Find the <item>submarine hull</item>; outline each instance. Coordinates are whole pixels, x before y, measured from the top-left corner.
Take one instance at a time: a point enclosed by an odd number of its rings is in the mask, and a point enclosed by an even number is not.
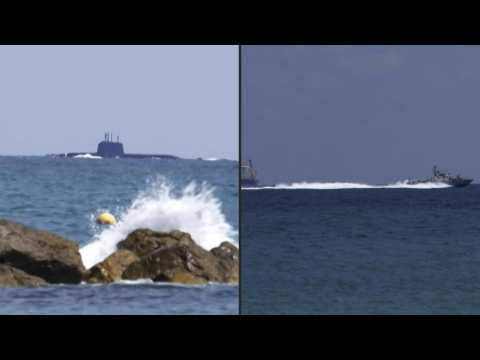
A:
[[[83,155],[90,154],[94,156],[99,156],[103,158],[120,158],[141,159],[150,159],[154,158],[159,159],[166,159],[177,160],[181,158],[172,155],[160,154],[132,154],[124,153],[120,155],[116,155],[110,156],[103,153],[73,152],[75,153],[59,154],[52,154],[48,156],[57,157],[63,157],[72,158],[79,155]]]
[[[50,154],[49,156],[57,157],[61,157],[72,158],[77,156],[82,155],[90,154],[94,156],[98,156],[104,158],[120,158],[143,159],[155,158],[158,159],[169,159],[176,160],[181,158],[173,155],[163,154],[143,154],[125,153],[123,145],[119,140],[118,136],[116,142],[113,141],[113,134],[109,133],[105,133],[105,139],[99,143],[97,147],[97,151],[95,153],[89,152],[73,152],[61,154]]]

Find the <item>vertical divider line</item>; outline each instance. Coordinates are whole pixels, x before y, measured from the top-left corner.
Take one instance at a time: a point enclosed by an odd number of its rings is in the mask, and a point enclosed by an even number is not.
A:
[[[239,91],[238,96],[238,123],[239,129],[238,133],[239,137],[238,142],[238,199],[238,233],[239,255],[239,283],[238,287],[239,295],[239,315],[243,314],[242,313],[242,258],[243,260],[242,251],[242,233],[241,229],[242,225],[242,218],[241,195],[241,171],[242,145],[242,55],[242,46],[238,44],[238,87]]]

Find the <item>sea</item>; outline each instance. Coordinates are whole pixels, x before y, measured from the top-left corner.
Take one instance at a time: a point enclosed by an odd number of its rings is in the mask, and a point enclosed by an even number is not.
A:
[[[145,159],[106,159],[88,155],[71,158],[4,156],[0,158],[0,217],[32,227],[53,232],[78,243],[84,265],[89,268],[115,251],[117,243],[122,240],[133,230],[144,227],[160,231],[179,229],[190,233],[197,243],[208,250],[227,240],[238,246],[238,162],[222,159],[195,160]],[[70,285],[62,284],[36,288],[0,288],[0,314],[239,314],[239,291],[237,285],[212,284],[191,286],[163,283],[141,280],[103,285]],[[97,225],[95,221],[96,216],[104,211],[112,212],[119,222],[112,226]]]
[[[480,185],[474,184],[465,188],[454,188],[436,183],[413,185],[400,181],[390,185],[378,186],[366,184],[331,182],[281,184],[274,186],[241,190],[241,243],[242,247],[241,312],[247,314],[379,314],[480,314]]]

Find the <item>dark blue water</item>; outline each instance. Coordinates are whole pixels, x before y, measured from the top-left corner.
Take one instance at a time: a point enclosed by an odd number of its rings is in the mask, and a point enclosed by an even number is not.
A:
[[[167,230],[174,227],[202,235],[196,241],[205,246],[227,237],[233,242],[238,242],[238,164],[229,160],[210,161],[191,160],[125,159],[59,159],[44,157],[0,157],[0,218],[6,218],[34,227],[51,231],[78,242],[81,248],[95,240],[103,243],[121,238],[127,230],[142,226]],[[145,314],[149,313],[176,314],[234,314],[238,313],[238,286],[211,284],[204,286],[181,286],[162,284],[113,284],[111,285],[52,286],[36,289],[12,289],[0,288],[0,313],[93,314]],[[122,221],[118,231],[111,231],[95,224],[95,217],[101,210],[108,210]],[[198,184],[190,195],[184,195],[184,189],[193,181]],[[201,196],[207,192],[200,187],[201,182],[210,190],[211,196]],[[132,205],[135,201],[137,205],[132,211]],[[202,217],[208,221],[202,223]]]
[[[40,288],[6,288],[0,290],[0,314],[73,314],[118,315],[129,314],[148,315],[152,314],[167,315],[202,314],[238,314],[238,291],[236,286],[226,285],[187,286],[167,284],[153,284],[127,285],[121,284],[99,285],[58,285]]]
[[[322,190],[264,190],[242,191],[242,279],[241,312],[250,314],[480,314],[480,185],[473,185],[463,189],[356,189]]]

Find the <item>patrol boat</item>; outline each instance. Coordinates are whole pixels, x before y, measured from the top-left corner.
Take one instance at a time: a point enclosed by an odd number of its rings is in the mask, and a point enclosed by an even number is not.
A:
[[[433,177],[423,180],[411,180],[407,181],[407,184],[412,185],[420,184],[425,183],[441,183],[449,185],[455,187],[464,187],[469,185],[473,180],[473,179],[462,178],[460,175],[453,176],[446,172],[438,170],[437,166],[433,166]]]
[[[258,186],[258,181],[256,177],[256,172],[252,165],[251,159],[247,161],[242,161],[241,164],[241,187],[254,187]]]

